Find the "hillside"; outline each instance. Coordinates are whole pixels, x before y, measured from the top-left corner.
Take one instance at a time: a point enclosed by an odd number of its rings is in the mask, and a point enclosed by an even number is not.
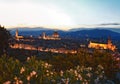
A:
[[[120,33],[115,32],[110,30],[100,29],[94,29],[90,30],[81,30],[77,31],[69,32],[69,35],[72,37],[77,37],[75,38],[79,37],[83,37],[96,38],[107,38],[109,36],[112,38],[117,39],[118,38],[119,40],[120,36]]]
[[[79,30],[79,29],[75,31],[71,30],[67,31],[59,30],[50,29],[44,28],[20,28],[18,29],[19,31],[19,35],[28,36],[33,35],[34,36],[38,36],[42,35],[42,32],[46,32],[47,35],[53,35],[51,34],[55,31],[59,31],[57,32],[59,33],[61,37],[68,38],[77,38],[75,39],[82,38],[108,38],[109,35],[111,38],[119,40],[120,38],[120,33],[110,30],[106,29],[83,29]],[[16,29],[11,29],[11,31],[10,31],[13,36],[15,33]]]

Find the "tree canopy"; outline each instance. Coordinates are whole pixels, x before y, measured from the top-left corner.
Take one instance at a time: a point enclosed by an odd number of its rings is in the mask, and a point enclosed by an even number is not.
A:
[[[9,41],[10,35],[9,31],[5,29],[5,28],[0,25],[0,56],[6,52],[9,45]]]

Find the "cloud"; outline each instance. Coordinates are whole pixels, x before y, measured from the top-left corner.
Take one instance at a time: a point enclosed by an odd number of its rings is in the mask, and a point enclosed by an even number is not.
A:
[[[98,25],[103,26],[114,25],[120,25],[120,23],[105,23],[104,24],[100,24]]]
[[[69,29],[78,28],[120,28],[120,23],[104,23],[100,24],[87,24],[77,25],[69,27]]]

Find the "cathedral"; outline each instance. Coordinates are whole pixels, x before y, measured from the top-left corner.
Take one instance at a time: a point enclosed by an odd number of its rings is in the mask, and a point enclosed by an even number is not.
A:
[[[108,41],[106,44],[100,43],[91,42],[91,40],[88,46],[88,48],[103,49],[108,49],[114,51],[117,49],[115,45],[113,45],[111,40],[109,38]]]
[[[60,36],[59,36],[58,32],[54,32],[51,36],[48,36],[44,33],[46,32],[43,32],[42,37],[42,39],[47,40],[61,40]]]

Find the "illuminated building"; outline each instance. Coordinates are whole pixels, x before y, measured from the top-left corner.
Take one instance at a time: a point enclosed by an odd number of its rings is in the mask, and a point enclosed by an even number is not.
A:
[[[18,28],[15,33],[15,37],[17,41],[18,40],[25,38],[23,36],[19,36]]]
[[[47,36],[45,32],[43,32],[42,37],[42,39],[47,40],[61,40],[61,38],[59,36],[58,32],[54,32],[52,36]]]
[[[107,44],[99,43],[91,42],[91,40],[88,46],[88,48],[103,49],[108,49],[114,51],[117,49],[115,45],[114,46],[109,38]]]
[[[59,38],[59,36],[58,32],[54,32],[52,36],[52,37],[57,38]]]

